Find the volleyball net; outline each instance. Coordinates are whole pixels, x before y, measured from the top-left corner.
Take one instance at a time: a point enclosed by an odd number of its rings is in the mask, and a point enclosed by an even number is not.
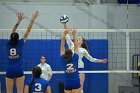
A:
[[[138,82],[138,77],[139,77],[138,73],[140,73],[139,69],[140,63],[140,37],[139,29],[78,29],[77,32],[77,36],[81,36],[85,39],[87,44],[89,48],[89,54],[93,57],[100,59],[108,58],[108,62],[106,64],[100,63],[91,62],[85,58],[83,58],[84,63],[85,67],[84,71],[80,71],[80,73],[84,73],[86,74],[86,78],[84,86],[86,92],[84,93],[90,93],[91,87],[100,86],[100,84],[104,87],[100,93],[107,93],[102,91],[110,91],[109,93],[116,91],[118,91],[117,87],[122,85],[123,86],[129,85],[132,86],[132,81]],[[57,87],[57,83],[61,81],[63,82],[63,77],[64,73],[62,65],[60,59],[60,41],[63,33],[63,29],[48,29],[50,30],[42,29],[32,29],[27,42],[26,43],[23,49],[23,62],[24,72],[27,77],[31,77],[31,72],[32,68],[40,63],[40,58],[43,54],[47,59],[47,63],[51,66],[53,71],[52,84],[53,87]],[[6,43],[9,38],[11,31],[11,29],[0,29],[0,71],[1,81],[2,81],[5,75],[6,67],[7,69],[8,65],[6,53]],[[21,38],[22,38],[26,30],[27,29],[18,29],[17,32],[19,33],[20,37]],[[68,48],[67,44],[66,44],[65,48]],[[101,82],[105,82],[103,86]],[[95,85],[95,83],[99,84]],[[135,78],[135,80],[132,79]]]

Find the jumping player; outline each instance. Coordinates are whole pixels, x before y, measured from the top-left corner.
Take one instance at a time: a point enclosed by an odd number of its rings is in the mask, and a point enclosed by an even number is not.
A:
[[[71,29],[74,40],[74,46],[75,44],[74,51],[74,55],[71,49],[66,49],[66,51],[64,46],[65,44],[65,38],[68,33],[68,30],[66,29],[65,28],[61,42],[60,51],[61,55],[61,59],[65,72],[65,84],[64,82],[65,89],[65,93],[80,93],[80,80],[78,70],[78,58],[79,60],[78,51],[78,45],[76,35],[76,29],[72,29],[72,31]]]
[[[79,54],[78,65],[79,71],[83,71],[84,69],[84,62],[82,60],[83,57],[86,57],[90,62],[94,62],[99,63],[97,62],[106,63],[107,61],[107,59],[97,59],[92,57],[88,52],[88,47],[85,41],[82,37],[79,36],[77,40],[78,44],[78,56]],[[68,47],[72,50],[74,50],[75,45],[74,45],[72,40],[71,39],[69,34],[67,34],[66,37],[66,41],[68,45]],[[83,93],[83,85],[85,78],[85,74],[83,73],[78,74],[80,75],[80,79],[81,89],[81,93]],[[64,23],[64,29],[68,29],[66,23]]]
[[[19,12],[21,13],[17,13],[18,20],[14,27],[10,37],[10,39],[7,44],[8,55],[9,65],[6,72],[6,87],[7,93],[13,93],[14,79],[16,80],[17,93],[23,93],[24,83],[24,77],[22,65],[23,62],[22,57],[22,50],[23,46],[27,39],[32,27],[35,20],[39,14],[39,13],[37,10],[34,15],[33,15],[29,25],[25,34],[24,35],[23,39],[19,39],[19,35],[16,31],[17,28],[20,22],[25,18],[23,14],[24,13]]]

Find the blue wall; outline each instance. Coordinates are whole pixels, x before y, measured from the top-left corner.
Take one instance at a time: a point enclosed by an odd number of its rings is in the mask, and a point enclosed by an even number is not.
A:
[[[54,72],[55,71],[59,71],[63,70],[62,65],[59,58],[60,54],[60,40],[50,40],[46,39],[48,40],[28,40],[25,45],[23,51],[24,49],[24,59],[23,57],[24,62],[23,66],[25,71],[31,71],[33,66],[36,66],[40,61],[40,57],[41,55],[45,55],[47,58],[47,63],[50,64]],[[86,74],[86,77],[84,87],[84,93],[108,93],[108,74]],[[97,58],[107,58],[108,56],[108,41],[106,40],[88,40],[87,43],[89,47],[90,53],[93,56]],[[6,55],[6,44],[7,40],[0,40],[0,72],[2,71],[6,71],[7,65],[8,63]],[[84,58],[85,66],[85,70],[107,70],[108,68],[108,64],[96,63],[89,62],[88,60]],[[62,74],[57,74],[53,75],[51,83],[52,87],[52,93],[58,93],[58,88],[59,82],[63,82],[64,78],[64,75]],[[0,75],[0,80],[2,83],[2,93],[5,93],[5,78],[4,80],[5,75]],[[26,75],[25,74],[26,78],[31,78],[31,75]],[[15,91],[14,93],[16,93]]]
[[[121,4],[127,4],[127,1],[128,1],[128,4],[140,4],[140,0],[123,0],[118,0],[118,3]]]

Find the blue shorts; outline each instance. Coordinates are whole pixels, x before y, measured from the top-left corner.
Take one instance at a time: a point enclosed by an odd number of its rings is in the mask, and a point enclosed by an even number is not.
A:
[[[78,88],[82,87],[80,85],[80,79],[76,79],[72,80],[65,80],[64,86],[65,90],[80,89]]]
[[[84,70],[84,68],[78,68],[78,71],[85,71]],[[79,73],[81,72],[78,73],[80,74],[84,72]]]
[[[78,71],[84,71],[84,68],[78,68]]]
[[[9,67],[6,72],[6,77],[11,79],[18,78],[24,76],[23,67],[21,66],[17,67],[14,68],[10,67]]]

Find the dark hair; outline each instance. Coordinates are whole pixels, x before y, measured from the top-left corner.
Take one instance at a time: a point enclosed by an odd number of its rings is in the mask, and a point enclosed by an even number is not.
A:
[[[31,88],[34,82],[35,78],[39,78],[41,76],[42,72],[41,68],[38,66],[36,66],[32,69],[32,73],[33,75],[31,83],[29,85],[29,91],[31,91]]]
[[[73,53],[71,49],[66,49],[65,52],[65,61],[68,62],[69,62],[70,58],[72,57]]]
[[[85,41],[85,38],[84,40],[82,36],[82,40],[83,42],[81,46],[83,48],[84,48],[89,52],[88,46]]]
[[[15,32],[13,33],[12,33],[10,37],[10,41],[9,44],[14,46],[18,44],[19,40],[19,34]]]

